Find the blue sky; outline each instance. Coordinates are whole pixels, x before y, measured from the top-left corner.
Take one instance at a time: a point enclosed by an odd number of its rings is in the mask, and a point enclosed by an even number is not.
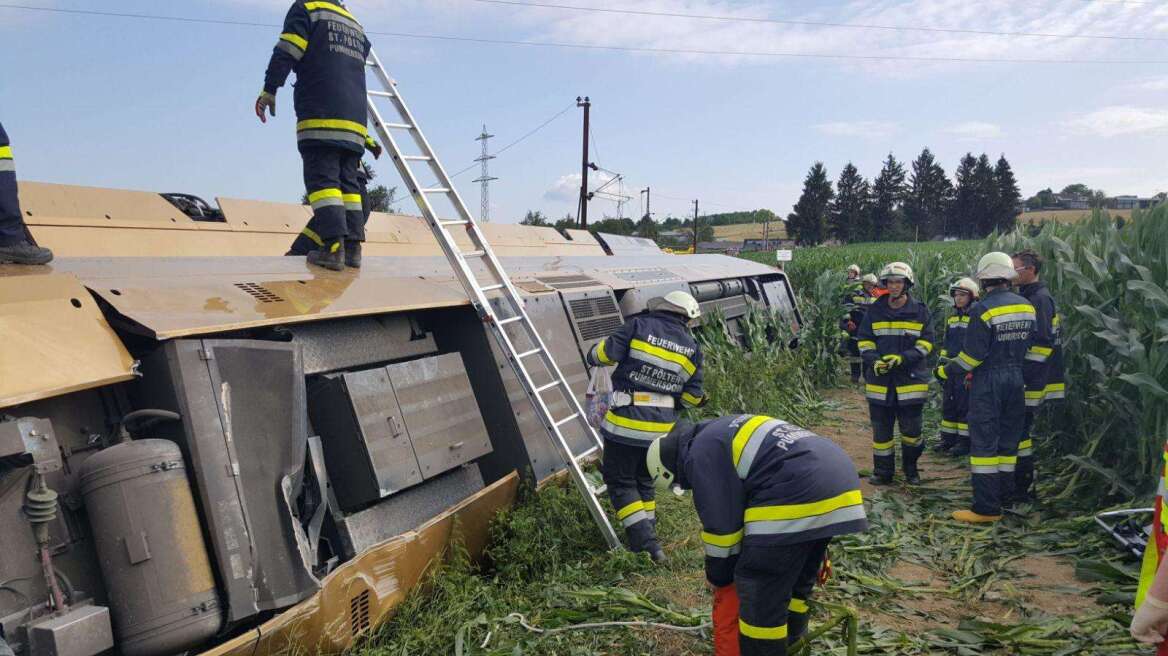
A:
[[[803,57],[716,56],[499,45],[379,35],[371,38],[449,171],[461,170],[479,154],[475,138],[485,122],[500,148],[588,94],[593,99],[594,162],[625,175],[629,216],[639,215],[639,189],[652,185],[655,216],[689,213],[691,198],[701,199],[703,212],[766,207],[786,215],[813,160],[823,160],[833,178],[849,159],[871,177],[889,151],[908,161],[930,146],[950,174],[964,152],[1007,154],[1026,194],[1079,181],[1115,194],[1168,191],[1168,64],[1065,64],[844,60]],[[0,2],[0,117],[14,142],[20,177],[42,181],[295,202],[302,190],[289,86],[280,92],[277,120],[261,127],[251,110],[278,29],[71,15],[4,8]],[[503,5],[471,0],[353,0],[347,4],[370,31],[648,48],[981,59],[1100,60],[1168,60],[1168,2],[1124,0],[856,0],[851,2],[715,0],[561,0],[552,4],[767,19],[989,31],[1138,36],[1159,40],[1088,39],[866,29],[625,14]],[[574,108],[492,163],[492,219],[511,223],[536,208],[555,219],[575,210],[580,158],[580,112]],[[189,0],[181,3],[134,0],[26,0],[29,5],[280,24],[288,0]],[[469,207],[478,212],[477,168],[456,178]],[[616,214],[615,203],[594,200],[590,215]],[[385,163],[378,167],[383,183],[396,184],[396,173]]]

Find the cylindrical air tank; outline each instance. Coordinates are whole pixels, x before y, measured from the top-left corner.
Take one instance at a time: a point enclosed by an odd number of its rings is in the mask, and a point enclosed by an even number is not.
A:
[[[183,652],[215,636],[224,621],[208,554],[180,449],[172,442],[155,438],[121,442],[90,457],[81,470],[81,488],[108,596],[118,645],[123,656],[154,656]]]

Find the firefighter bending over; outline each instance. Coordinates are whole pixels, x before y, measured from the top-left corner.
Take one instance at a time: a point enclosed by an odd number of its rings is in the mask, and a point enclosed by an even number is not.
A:
[[[725,642],[737,640],[742,656],[781,656],[807,631],[810,594],[826,559],[828,544],[834,536],[865,531],[868,527],[858,476],[850,457],[832,441],[792,424],[766,416],[737,415],[706,421],[695,426],[682,422],[666,437],[654,441],[647,454],[647,467],[658,489],[690,489],[701,521],[707,582],[714,589],[715,653],[735,653]]]
[[[647,551],[655,562],[666,558],[655,536],[655,496],[652,481],[645,466],[645,452],[653,441],[668,434],[674,426],[680,406],[699,407],[707,401],[702,388],[702,355],[688,325],[700,316],[700,308],[696,300],[687,292],[675,291],[649,301],[648,312],[633,317],[612,335],[601,341],[590,350],[587,359],[591,366],[616,366],[612,379],[614,392],[611,405],[602,422],[600,432],[604,440],[602,472],[611,500],[626,533],[631,551]]]
[[[360,264],[362,205],[357,169],[366,147],[377,157],[382,149],[369,135],[366,127],[367,107],[365,64],[371,46],[360,24],[340,0],[333,2],[296,0],[287,13],[283,29],[266,70],[263,90],[255,102],[255,113],[266,124],[266,111],[275,116],[277,92],[294,70],[297,77],[294,94],[298,148],[302,156],[307,198],[314,214],[287,254],[307,254],[308,263],[339,271]]]

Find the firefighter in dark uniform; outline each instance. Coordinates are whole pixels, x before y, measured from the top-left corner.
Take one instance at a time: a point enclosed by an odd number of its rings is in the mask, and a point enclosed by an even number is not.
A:
[[[307,198],[314,215],[293,245],[291,253],[306,251],[306,243],[312,247],[307,253],[309,263],[335,270],[343,270],[347,260],[360,262],[360,241],[345,242],[351,225],[361,222],[361,198],[358,180],[358,166],[365,147],[377,154],[381,147],[370,139],[366,126],[367,108],[365,63],[371,46],[360,24],[339,0],[332,2],[297,0],[287,13],[284,26],[266,71],[263,90],[254,106],[260,121],[266,122],[266,110],[275,116],[275,95],[293,70],[297,76],[294,95],[297,124],[298,149],[302,155]]]
[[[943,452],[950,452],[954,455],[967,456],[969,452],[968,399],[968,388],[964,377],[956,377],[944,382],[942,389],[942,416],[940,430],[941,441],[937,450]],[[977,282],[965,276],[950,286],[949,293],[954,303],[954,312],[946,319],[946,330],[942,348],[939,354],[939,365],[944,365],[961,351],[970,320],[969,314],[973,303],[978,299],[979,291]]]
[[[0,264],[44,265],[50,262],[54,256],[49,249],[37,246],[32,240],[25,226],[19,202],[15,168],[15,160],[8,136],[0,123]]]
[[[1023,370],[1026,387],[1026,403],[1027,409],[1023,433],[1019,447],[1017,468],[1015,474],[1014,502],[1031,502],[1036,500],[1034,485],[1034,457],[1032,429],[1035,417],[1041,406],[1045,401],[1063,399],[1065,395],[1062,348],[1060,335],[1061,323],[1056,304],[1044,283],[1039,280],[1043,259],[1032,250],[1025,250],[1012,256],[1014,267],[1019,276],[1015,281],[1019,294],[1032,304],[1036,311],[1036,326],[1034,338],[1027,352]]]
[[[865,531],[868,527],[856,468],[845,452],[830,440],[799,427],[767,416],[739,415],[718,418],[693,426],[681,422],[670,435],[654,442],[647,455],[647,466],[659,490],[674,486],[693,490],[694,503],[702,523],[706,578],[715,591],[715,625],[721,624],[724,604],[738,600],[738,641],[742,656],[782,656],[807,630],[809,597],[833,536]]]
[[[842,352],[846,355],[850,370],[852,383],[859,383],[862,371],[862,360],[857,348],[856,332],[861,322],[870,297],[865,292],[865,287],[860,276],[861,272],[858,265],[852,264],[847,268],[847,280],[842,300],[842,304],[846,313],[840,324],[842,341],[841,346]]]
[[[1010,291],[1010,282],[1016,275],[1010,255],[993,251],[980,259],[976,276],[983,291],[983,298],[971,308],[971,318],[962,349],[954,359],[935,370],[939,380],[963,378],[971,371],[969,419],[971,445],[970,460],[973,495],[972,509],[954,511],[953,519],[973,523],[985,523],[999,521],[1003,502],[1012,498],[1018,446],[1022,435],[1026,413],[1023,372],[1023,363],[1035,329],[1035,309],[1026,299]]]
[[[656,562],[665,557],[655,535],[655,497],[653,484],[645,465],[645,451],[653,441],[668,434],[674,426],[680,406],[699,407],[708,401],[702,389],[702,355],[688,325],[700,316],[700,304],[687,292],[675,291],[649,301],[648,311],[632,318],[613,334],[596,344],[586,357],[591,366],[616,366],[612,379],[613,394],[610,407],[602,421],[600,432],[605,441],[602,472],[613,505],[626,533],[631,551],[647,551]]]
[[[889,291],[870,306],[858,333],[858,347],[864,360],[866,382],[865,387],[873,430],[874,470],[870,481],[874,486],[891,484],[895,470],[894,427],[898,425],[901,433],[902,461],[906,481],[910,484],[920,484],[918,460],[924,448],[923,435],[923,407],[928,397],[928,370],[926,359],[934,347],[933,329],[927,308],[924,303],[911,297],[910,290],[914,283],[914,275],[910,265],[894,261],[883,268],[880,275],[881,284]]]

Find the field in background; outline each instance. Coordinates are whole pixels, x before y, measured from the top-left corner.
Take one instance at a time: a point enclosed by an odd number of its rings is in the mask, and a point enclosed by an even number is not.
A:
[[[1091,218],[1093,210],[1047,210],[1045,211],[1036,211],[1023,213],[1018,216],[1019,223],[1035,224],[1043,221],[1065,223],[1076,223]],[[1131,218],[1132,210],[1126,210],[1107,209],[1106,213],[1113,218],[1121,217],[1126,220]]]
[[[738,224],[713,227],[716,240],[739,241],[746,239],[763,239],[766,224],[760,223]],[[785,223],[781,221],[774,221],[769,223],[769,239],[786,239]]]

